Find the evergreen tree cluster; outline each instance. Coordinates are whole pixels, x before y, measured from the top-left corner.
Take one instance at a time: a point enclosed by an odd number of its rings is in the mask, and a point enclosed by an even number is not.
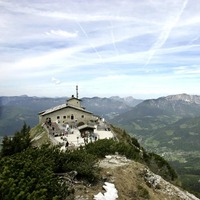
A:
[[[98,168],[94,166],[98,161],[96,156],[88,153],[81,148],[73,151],[65,151],[67,152],[60,151],[60,147],[51,147],[48,145],[44,145],[39,148],[31,148],[30,135],[29,136],[30,127],[24,124],[23,128],[12,137],[4,136],[0,160],[0,199],[7,200],[15,199],[22,200],[47,200],[61,200],[71,196],[73,196],[73,190],[70,186],[71,182],[62,179],[59,174],[67,174],[73,171],[77,173],[76,179],[83,180],[91,183],[96,181],[98,178]]]
[[[30,146],[30,133],[29,135],[30,130],[30,126],[27,126],[25,122],[21,130],[21,131],[16,132],[14,136],[12,137],[5,136],[3,139],[2,143],[2,147],[1,154],[3,156],[13,155],[14,154],[22,151],[26,149]]]
[[[130,137],[125,131],[121,131],[122,135],[120,141],[110,139],[98,140],[96,142],[87,144],[86,146],[72,151],[60,151],[60,147],[51,147],[48,145],[44,145],[39,148],[35,148],[31,147],[31,142],[29,133],[30,129],[25,123],[21,130],[14,135],[14,137],[10,138],[6,136],[3,140],[3,145],[0,158],[0,199],[7,200],[13,199],[24,200],[53,200],[71,199],[74,194],[73,187],[71,187],[71,183],[65,179],[61,178],[61,174],[68,175],[74,172],[76,180],[80,180],[89,183],[96,183],[99,179],[99,175],[98,160],[103,158],[109,154],[114,154],[117,152],[121,155],[125,155],[126,157],[140,162],[144,162],[154,169],[154,171],[162,169],[162,173],[166,175],[167,178],[173,180],[174,172],[168,165],[168,163],[158,156],[146,153],[142,147],[141,148],[137,140]],[[120,132],[117,128],[116,130]]]

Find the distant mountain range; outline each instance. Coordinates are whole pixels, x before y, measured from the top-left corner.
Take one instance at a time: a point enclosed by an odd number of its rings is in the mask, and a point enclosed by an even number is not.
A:
[[[200,96],[184,94],[178,94],[154,99],[142,100],[131,97],[123,98],[116,96],[108,98],[92,97],[94,98],[82,98],[82,105],[89,111],[104,118],[109,122],[125,130],[131,135],[135,136],[146,149],[153,151],[165,157],[177,170],[184,185],[190,188],[200,196],[200,184],[199,180],[200,168]],[[68,97],[54,98],[30,97],[23,95],[24,96],[8,97],[0,97],[0,136],[6,135],[12,135],[15,131],[20,130],[24,122],[33,127],[38,124],[38,113],[49,108],[62,104],[68,99]]]
[[[125,128],[127,130],[134,135],[135,135],[141,140],[144,145],[148,145],[150,148],[157,147],[169,147],[174,150],[178,149],[186,150],[184,149],[196,150],[200,150],[200,96],[194,95],[181,94],[177,95],[173,95],[156,99],[145,100],[136,106],[132,108],[128,111],[117,116],[110,120],[112,123]],[[190,139],[185,141],[185,138]]]
[[[118,125],[128,126],[129,131],[139,132],[147,130],[150,131],[158,128],[162,128],[183,118],[197,117],[200,116],[200,96],[183,94],[176,95],[172,95],[155,99],[142,100],[131,97],[122,98],[115,96],[108,98],[102,98],[98,97],[88,98],[86,97],[82,98],[82,105],[89,111],[104,118],[108,121]],[[47,109],[64,103],[69,97],[52,98],[40,97],[31,97],[24,95],[22,96],[4,97],[0,97],[0,135],[11,134],[20,128],[24,121],[32,127],[38,123],[38,112],[42,111]]]
[[[111,119],[111,123],[115,124],[128,131],[130,135],[135,136],[145,148],[161,155],[173,165],[180,175],[183,186],[188,187],[193,191],[197,192],[200,196],[200,183],[199,179],[200,169],[200,96],[183,94],[179,94],[177,95],[172,95],[155,99],[145,100],[130,110]]]
[[[8,97],[4,96],[0,97],[0,136],[5,135],[10,135],[19,130],[20,130],[24,122],[33,127],[38,124],[38,114],[39,112],[58,105],[65,103],[69,97],[52,98],[40,97],[31,97],[24,95],[22,96],[16,96]],[[135,99],[132,97],[122,98],[115,96],[117,97],[103,98],[96,97],[90,98],[82,98],[82,106],[86,108],[86,110],[93,112],[95,114],[105,118],[110,119],[116,116],[129,110],[136,105],[143,101],[141,100]]]
[[[134,99],[133,97],[121,98],[117,96],[113,96],[115,97],[105,98],[96,97],[90,98],[82,98],[82,105],[88,110],[100,116],[105,118],[107,120],[111,119],[118,115],[126,112],[137,105],[143,101],[144,100]]]
[[[173,95],[156,99],[153,99],[145,100],[141,103],[122,115],[118,116],[115,120],[117,120],[123,123],[123,121],[127,122],[131,122],[134,119],[149,117],[154,117],[154,118],[162,115],[165,116],[170,116],[191,117],[200,116],[200,96],[183,94],[178,94],[180,95]]]

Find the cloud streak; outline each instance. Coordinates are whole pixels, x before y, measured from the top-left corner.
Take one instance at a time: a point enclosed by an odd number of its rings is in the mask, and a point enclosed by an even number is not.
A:
[[[46,32],[46,35],[51,36],[61,37],[72,38],[76,38],[78,36],[78,32],[73,33],[62,30],[51,30],[48,32]]]
[[[200,40],[199,36],[200,28],[200,15],[198,9],[200,2],[194,0],[160,1],[145,1],[127,0],[121,1],[107,0],[81,1],[65,0],[57,2],[42,0],[31,1],[27,0],[22,1],[0,0],[0,81],[1,87],[0,94],[5,95],[27,94],[37,96],[61,96],[66,95],[66,88],[70,91],[78,83],[83,90],[83,96],[96,96],[129,95],[140,97],[153,97],[173,92],[198,93],[197,86],[199,86],[199,62]],[[49,90],[49,84],[54,88]]]
[[[149,54],[148,60],[147,60],[146,64],[147,66],[156,52],[157,51],[164,45],[173,29],[175,27],[179,20],[182,14],[183,13],[188,1],[189,0],[185,0],[183,4],[184,5],[179,5],[181,6],[180,11],[178,11],[176,15],[175,16],[175,17],[170,18],[172,19],[167,20],[166,24],[164,25],[158,38],[156,42],[154,43],[152,48],[150,49]]]

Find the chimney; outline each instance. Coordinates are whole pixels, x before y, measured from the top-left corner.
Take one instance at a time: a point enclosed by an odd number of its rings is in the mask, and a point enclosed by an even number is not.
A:
[[[78,85],[76,85],[76,97],[78,100]]]

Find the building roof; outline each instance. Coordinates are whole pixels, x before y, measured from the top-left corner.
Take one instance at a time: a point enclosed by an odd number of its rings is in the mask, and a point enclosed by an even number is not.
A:
[[[52,108],[46,110],[39,113],[39,115],[44,116],[51,113],[61,110],[65,108],[70,108],[75,109],[86,113],[93,114],[91,112],[84,110],[86,109],[81,108],[66,104],[62,104],[57,106],[56,106]]]
[[[75,99],[81,102],[82,100],[75,97],[74,96],[73,94],[72,97],[67,100],[67,102],[72,100]]]
[[[89,129],[95,129],[95,127],[90,125],[85,124],[83,125],[78,127],[78,130]]]

